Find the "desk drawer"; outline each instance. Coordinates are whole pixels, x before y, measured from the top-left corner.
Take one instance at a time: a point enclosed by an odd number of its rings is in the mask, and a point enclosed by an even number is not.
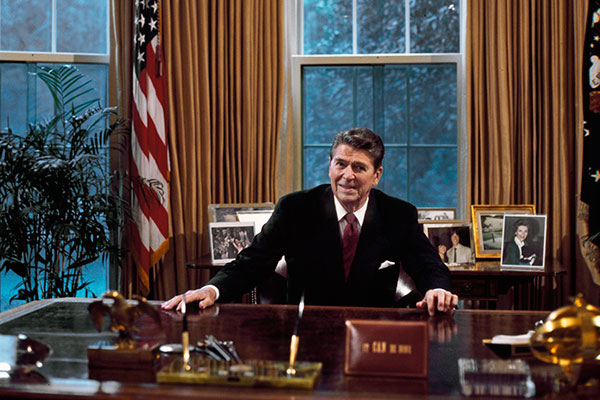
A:
[[[453,290],[459,297],[482,298],[493,298],[497,297],[496,285],[491,281],[483,279],[453,279]]]

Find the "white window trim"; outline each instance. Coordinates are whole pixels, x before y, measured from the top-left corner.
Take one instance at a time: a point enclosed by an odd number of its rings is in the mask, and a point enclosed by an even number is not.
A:
[[[303,66],[312,65],[363,65],[386,64],[456,64],[457,76],[457,210],[458,219],[467,219],[466,195],[467,179],[468,146],[466,134],[465,92],[464,79],[464,56],[458,52],[448,54],[423,54],[389,55],[385,54],[369,55],[304,55],[292,56],[292,101],[293,107],[292,114],[294,135],[302,137],[302,106],[301,73]]]
[[[31,52],[4,51],[0,51],[0,62],[14,62],[37,63],[71,63],[94,64],[104,64],[108,65],[111,57],[107,54],[66,53]]]
[[[57,0],[52,0],[51,5],[51,52],[11,51],[0,51],[0,62],[14,62],[37,63],[70,63],[93,64],[104,64],[108,65],[110,62],[110,34],[112,21],[110,16],[111,8],[110,2],[107,0],[107,5],[106,16],[108,23],[106,34],[106,39],[108,54],[88,53],[72,53],[56,52],[57,28],[57,15],[56,4]]]

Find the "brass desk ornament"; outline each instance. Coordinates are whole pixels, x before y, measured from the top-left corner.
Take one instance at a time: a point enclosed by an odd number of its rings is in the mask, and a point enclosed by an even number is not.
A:
[[[145,313],[161,326],[160,314],[154,307],[147,303],[146,299],[140,296],[133,296],[138,304],[129,304],[118,291],[106,291],[101,300],[91,303],[88,307],[90,316],[97,330],[101,331],[104,324],[104,319],[107,314],[110,318],[110,329],[119,333],[111,342],[106,340],[94,344],[88,347],[88,365],[90,378],[101,380],[134,381],[138,382],[143,381],[151,382],[155,380],[155,375],[159,365],[158,343],[154,343],[137,340],[134,336],[138,331],[135,322]]]
[[[582,365],[597,366],[600,362],[600,309],[586,302],[583,298],[582,294],[578,294],[573,300],[573,304],[555,310],[548,316],[544,323],[539,325],[530,339],[531,350],[535,357],[545,362],[560,365],[564,376],[558,383],[560,389],[572,387],[577,383]]]

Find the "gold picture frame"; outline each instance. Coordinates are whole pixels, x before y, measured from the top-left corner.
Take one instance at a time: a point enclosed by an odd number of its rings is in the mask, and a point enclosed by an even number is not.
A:
[[[475,254],[476,258],[500,258],[503,239],[503,220],[504,214],[510,214],[531,215],[536,213],[535,204],[526,204],[510,205],[506,204],[500,205],[480,205],[471,205],[471,217],[475,246]]]

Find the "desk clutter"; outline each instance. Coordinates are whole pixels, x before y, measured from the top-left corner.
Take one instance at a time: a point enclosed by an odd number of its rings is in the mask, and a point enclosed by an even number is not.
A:
[[[238,397],[275,398],[295,396],[306,397],[361,397],[392,398],[400,395],[413,398],[431,396],[449,398],[468,396],[480,398],[491,394],[502,398],[529,396],[535,388],[535,397],[597,399],[600,392],[600,363],[598,359],[598,315],[590,305],[574,304],[552,314],[537,312],[506,312],[458,311],[451,315],[416,315],[413,310],[393,309],[333,308],[306,306],[302,320],[300,358],[294,365],[295,376],[288,376],[288,344],[299,310],[289,306],[222,304],[211,310],[195,310],[190,315],[187,370],[183,358],[182,314],[174,311],[159,311],[164,329],[159,329],[147,314],[136,322],[139,332],[135,337],[138,349],[143,339],[161,343],[148,353],[118,349],[121,361],[105,369],[113,372],[113,377],[92,377],[94,362],[87,357],[87,351],[99,338],[108,340],[105,350],[110,348],[117,333],[96,333],[88,312],[89,301],[58,299],[28,306],[15,318],[12,312],[8,321],[0,322],[1,334],[9,337],[0,343],[0,364],[11,367],[0,371],[0,398],[31,398],[73,398],[76,393],[83,393],[91,399],[105,399],[110,392],[116,398],[178,398],[186,392],[192,396],[231,399]],[[344,360],[346,353],[344,323],[349,320],[401,322],[421,321],[426,323],[429,331],[428,378],[344,375]],[[521,346],[535,336],[536,351],[558,357],[559,363],[546,362],[531,354],[510,351],[500,354],[481,342],[487,338],[497,346]],[[405,344],[385,334],[368,338],[360,343],[370,343],[369,352],[377,351],[376,355],[391,356]],[[148,379],[129,379],[133,374],[149,369],[138,358],[154,352],[157,359],[150,362],[157,367],[154,376]],[[575,385],[565,385],[563,368],[569,363]],[[451,337],[436,334],[439,327],[450,334],[444,322],[453,322]],[[123,371],[127,355],[134,355],[129,371]],[[40,343],[31,343],[22,334]],[[229,362],[216,345],[229,357]],[[312,365],[303,361],[319,362]]]
[[[298,362],[294,363],[295,375],[287,374],[288,362],[261,360],[242,360],[239,355],[232,341],[221,341],[212,335],[206,335],[204,340],[199,342],[194,346],[189,346],[189,357],[185,357],[185,346],[178,344],[167,344],[160,346],[159,351],[165,355],[174,355],[174,359],[157,372],[156,381],[160,383],[174,383],[258,387],[268,387],[306,389],[313,389],[323,367],[321,363],[309,362]]]
[[[497,335],[490,339],[483,339],[482,343],[503,359],[472,359],[460,358],[458,362],[461,390],[464,396],[484,396],[529,397],[546,393],[576,391],[579,386],[599,385],[600,369],[600,309],[585,302],[581,294],[574,298],[572,305],[561,307],[550,314],[545,321],[537,321],[535,330],[519,335]]]
[[[169,364],[161,369],[157,374],[157,383],[179,383],[236,386],[257,387],[291,388],[298,389],[313,389],[322,369],[322,364],[317,362],[296,362],[294,366],[296,371],[295,375],[290,375],[285,371],[289,366],[288,362],[264,360],[226,361],[222,360],[218,361],[199,354],[190,356],[189,363],[190,367],[187,371],[183,357],[178,357]]]

